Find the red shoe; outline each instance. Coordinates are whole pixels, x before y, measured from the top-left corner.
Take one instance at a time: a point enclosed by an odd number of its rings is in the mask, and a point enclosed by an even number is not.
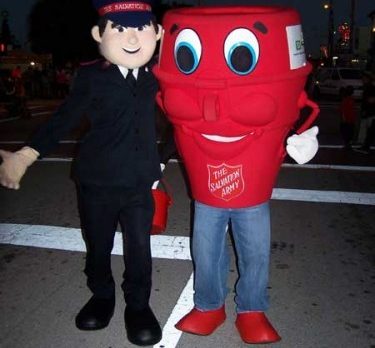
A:
[[[178,322],[175,326],[178,330],[198,335],[209,335],[215,331],[226,319],[225,308],[223,305],[220,309],[208,311],[201,311],[194,308]]]
[[[239,313],[235,323],[238,330],[242,339],[245,343],[256,344],[278,342],[281,338],[268,320],[263,312],[247,312],[245,313]]]

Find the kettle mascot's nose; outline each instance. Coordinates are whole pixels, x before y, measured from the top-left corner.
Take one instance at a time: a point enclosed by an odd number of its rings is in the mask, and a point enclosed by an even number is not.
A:
[[[208,94],[204,96],[203,101],[203,116],[205,120],[210,122],[211,121],[213,122],[218,120],[219,116],[219,110],[220,112],[219,105],[219,99],[217,95],[215,94]]]

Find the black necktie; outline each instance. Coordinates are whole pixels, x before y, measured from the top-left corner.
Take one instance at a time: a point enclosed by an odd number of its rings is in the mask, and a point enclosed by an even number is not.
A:
[[[133,89],[136,87],[136,80],[132,72],[133,72],[133,69],[128,69],[128,72],[126,76],[126,80],[130,87]]]

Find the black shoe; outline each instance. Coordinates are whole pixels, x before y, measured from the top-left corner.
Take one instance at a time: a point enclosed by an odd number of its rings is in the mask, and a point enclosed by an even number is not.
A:
[[[115,298],[105,299],[92,297],[84,306],[80,311],[76,317],[76,325],[78,329],[83,330],[99,330],[105,328],[109,323],[112,317],[114,312],[115,302]]]
[[[159,324],[157,320],[150,307],[148,307],[142,310],[137,310],[130,309],[128,305],[125,310],[125,328],[126,326],[128,340],[132,343],[139,346],[144,346],[153,345],[157,343],[161,340],[162,336],[162,332]]]

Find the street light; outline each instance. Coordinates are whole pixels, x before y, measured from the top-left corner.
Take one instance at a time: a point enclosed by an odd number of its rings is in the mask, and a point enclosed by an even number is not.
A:
[[[325,3],[323,7],[324,7],[324,9],[329,11],[328,16],[328,57],[330,60],[333,55],[334,39],[334,19],[333,4],[333,0],[329,0],[329,3]]]

